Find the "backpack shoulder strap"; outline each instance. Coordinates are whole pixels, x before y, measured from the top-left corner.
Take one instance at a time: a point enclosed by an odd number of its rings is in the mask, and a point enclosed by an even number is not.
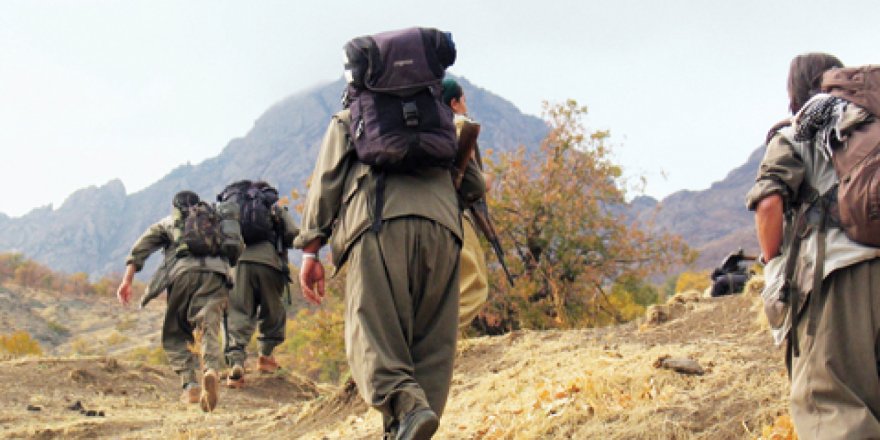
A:
[[[792,125],[791,118],[787,118],[780,121],[773,125],[766,135],[765,141],[765,145],[769,143],[774,136],[782,129]]]

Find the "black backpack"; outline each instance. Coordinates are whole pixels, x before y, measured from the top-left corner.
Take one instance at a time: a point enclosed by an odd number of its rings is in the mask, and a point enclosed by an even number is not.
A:
[[[435,29],[421,28],[408,28],[354,39],[345,44],[347,89],[344,103],[351,111],[350,136],[359,160],[382,171],[406,171],[415,167],[434,166],[451,167],[457,151],[455,128],[451,109],[442,102],[442,81],[446,68],[455,63],[456,51],[450,34]]]
[[[273,214],[274,206],[279,199],[278,193],[276,189],[264,182],[254,182],[247,180],[243,180],[228,185],[218,196],[218,203],[234,203],[238,205],[239,211],[239,223],[243,240],[246,245],[250,245],[264,241],[268,241],[274,243],[277,238],[278,225]]]

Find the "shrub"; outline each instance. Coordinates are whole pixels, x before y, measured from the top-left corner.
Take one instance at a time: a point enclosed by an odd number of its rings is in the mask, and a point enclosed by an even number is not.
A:
[[[41,356],[43,353],[39,343],[31,337],[29,333],[23,330],[20,330],[8,335],[0,335],[0,350],[14,357],[30,355]]]
[[[48,325],[49,330],[60,336],[66,336],[70,334],[69,328],[53,320],[47,322],[47,327]]]
[[[168,365],[168,360],[166,354],[161,346],[157,346],[152,348],[148,346],[141,347],[138,347],[127,352],[123,357],[127,360],[139,362],[152,365]]]

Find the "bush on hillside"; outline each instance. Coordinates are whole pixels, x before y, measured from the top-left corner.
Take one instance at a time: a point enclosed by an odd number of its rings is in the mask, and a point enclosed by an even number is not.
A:
[[[0,254],[0,282],[10,282],[26,288],[54,291],[64,295],[85,295],[114,296],[123,276],[117,273],[106,275],[94,283],[90,282],[88,274],[81,272],[70,274],[56,272],[41,264],[29,259],[18,253]],[[137,297],[143,293],[145,285],[136,281],[133,286],[133,294]]]
[[[688,271],[680,274],[677,279],[675,285],[675,292],[683,292],[691,290],[704,291],[711,286],[712,282],[710,276],[709,271],[700,271],[698,272]]]
[[[569,328],[600,325],[625,321],[641,314],[645,304],[655,300],[657,292],[650,293],[641,287],[632,289],[651,275],[692,260],[695,256],[678,236],[651,232],[651,226],[628,220],[623,211],[626,184],[621,168],[612,161],[607,131],[587,131],[581,121],[587,111],[573,100],[564,104],[546,107],[545,113],[551,130],[536,154],[527,154],[524,148],[494,157],[487,155],[487,170],[495,176],[495,185],[488,197],[491,212],[511,269],[517,278],[515,287],[508,286],[493,254],[487,253],[491,273],[489,303],[474,323],[481,332],[492,334],[519,328]]]
[[[292,319],[288,319],[285,342],[277,348],[277,353],[285,358],[285,364],[295,371],[313,380],[328,383],[337,383],[347,374],[348,368],[344,345],[344,276],[340,275],[327,281],[327,294],[322,305],[318,308],[308,307],[301,308]],[[292,274],[299,278],[295,270]]]
[[[43,352],[38,342],[32,338],[30,334],[24,330],[20,330],[7,335],[0,335],[0,351],[12,356],[17,357],[30,355],[41,356]]]
[[[130,361],[134,361],[152,365],[168,365],[168,359],[166,354],[161,346],[143,346],[132,349],[123,355],[123,358]]]

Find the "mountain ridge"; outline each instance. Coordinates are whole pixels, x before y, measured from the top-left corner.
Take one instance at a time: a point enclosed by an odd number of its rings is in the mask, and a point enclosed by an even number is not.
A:
[[[75,191],[56,209],[51,205],[33,209],[21,217],[13,218],[0,214],[0,251],[20,252],[54,269],[69,273],[85,272],[95,276],[122,271],[125,258],[132,243],[151,224],[169,213],[172,195],[183,189],[190,189],[207,198],[220,192],[227,183],[245,178],[267,180],[277,187],[282,195],[295,190],[303,191],[315,161],[320,143],[331,115],[340,109],[344,81],[340,79],[295,93],[275,103],[259,116],[245,135],[231,139],[217,154],[194,165],[188,163],[176,167],[154,183],[129,195],[119,178]],[[524,114],[508,101],[472,84],[465,78],[457,77],[467,93],[472,115],[483,124],[481,144],[505,152],[522,145],[535,150],[548,129],[540,118]],[[151,258],[144,273],[150,273],[158,262]]]

